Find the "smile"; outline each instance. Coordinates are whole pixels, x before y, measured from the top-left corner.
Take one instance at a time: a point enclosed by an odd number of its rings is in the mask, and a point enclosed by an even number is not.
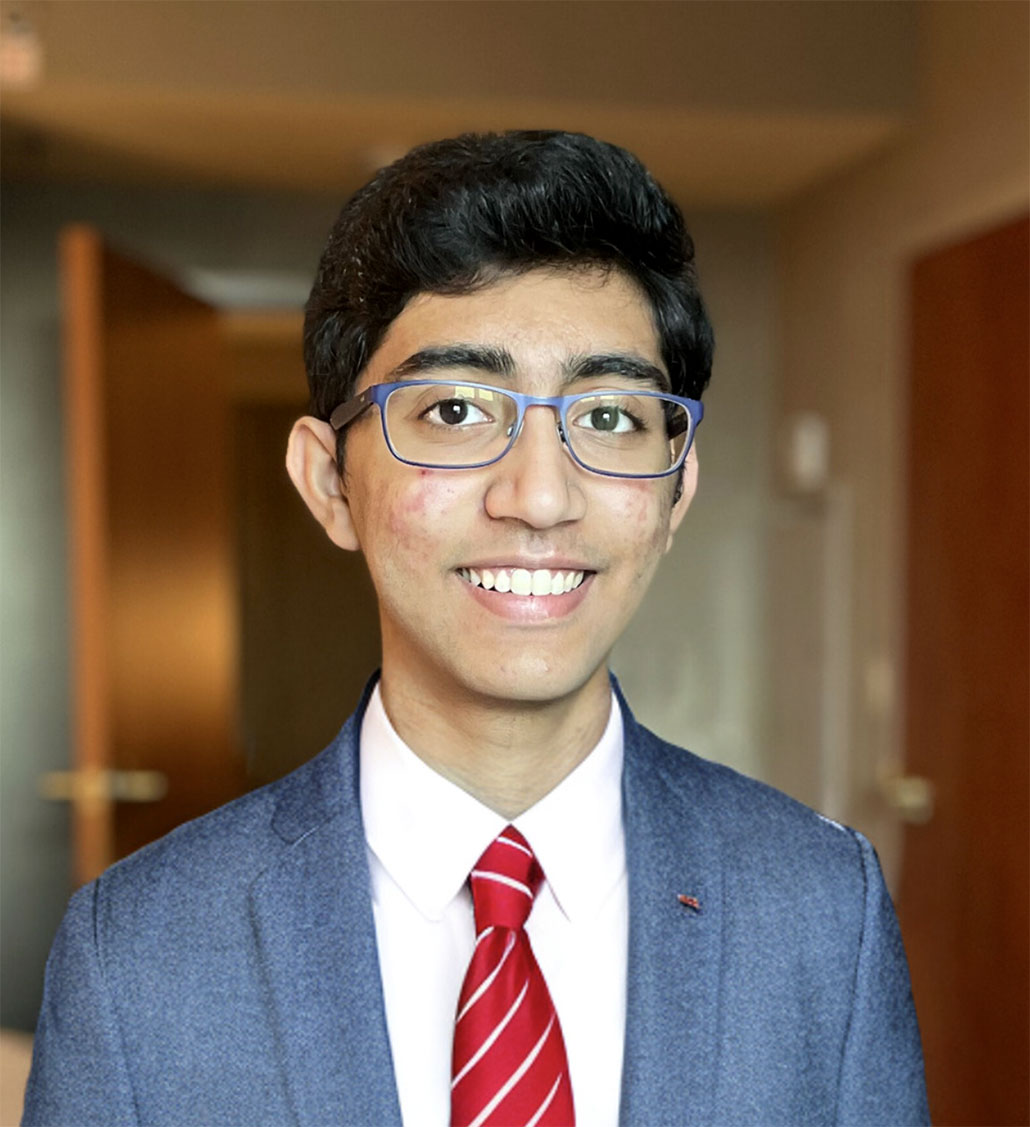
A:
[[[586,574],[583,570],[569,571],[542,569],[531,570],[516,567],[484,569],[459,568],[456,573],[471,585],[489,590],[523,596],[557,596],[569,593],[581,585]]]

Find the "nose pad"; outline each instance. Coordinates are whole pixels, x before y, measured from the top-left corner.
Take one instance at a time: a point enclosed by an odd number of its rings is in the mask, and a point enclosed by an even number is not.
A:
[[[550,405],[537,405],[546,410],[550,410],[553,414],[554,428],[559,440],[562,451],[574,462],[569,445],[558,408]],[[524,416],[523,421],[523,425],[525,425],[525,420],[529,413],[534,408],[530,407]]]
[[[508,433],[509,441],[508,453],[521,438],[529,412],[544,405],[540,404],[529,407],[524,413],[516,429],[510,428]],[[567,439],[558,409],[552,406],[545,407],[553,413],[555,429],[562,447],[571,456]]]

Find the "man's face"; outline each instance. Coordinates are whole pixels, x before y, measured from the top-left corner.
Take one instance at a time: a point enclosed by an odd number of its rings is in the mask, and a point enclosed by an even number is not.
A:
[[[498,463],[477,469],[425,469],[397,462],[385,445],[376,408],[348,428],[341,511],[329,533],[340,545],[362,549],[379,597],[385,680],[456,700],[468,694],[500,701],[541,702],[563,698],[606,674],[606,657],[643,596],[693,492],[694,462],[689,463],[685,496],[674,506],[675,477],[638,480],[603,477],[578,467],[563,448],[551,408],[530,407],[515,446]],[[568,373],[586,357],[624,355],[664,370],[649,307],[636,287],[624,275],[537,270],[461,296],[418,295],[394,321],[357,387],[397,380],[396,369],[419,352],[456,345],[510,356],[509,370],[502,375],[454,366],[419,371],[420,378],[466,379],[542,396],[612,386],[611,375],[568,381]],[[562,595],[502,592],[515,569],[536,574],[536,590],[583,581]],[[495,578],[493,591],[481,585],[486,571]]]

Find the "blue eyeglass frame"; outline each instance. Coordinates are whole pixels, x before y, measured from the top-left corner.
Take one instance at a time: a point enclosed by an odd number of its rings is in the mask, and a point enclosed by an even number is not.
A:
[[[588,472],[610,477],[642,479],[666,477],[678,471],[684,463],[704,414],[704,407],[700,401],[657,391],[628,389],[600,388],[565,396],[534,396],[471,381],[426,379],[422,380],[406,380],[372,385],[332,411],[328,423],[338,434],[373,405],[378,406],[384,439],[393,457],[404,464],[431,469],[472,469],[491,465],[499,461],[509,452],[520,435],[526,411],[530,406],[544,406],[557,409],[559,421],[558,430],[563,446],[575,463]],[[494,457],[480,462],[438,465],[415,461],[400,456],[391,442],[386,423],[385,404],[391,392],[403,387],[420,386],[454,387],[459,385],[492,392],[508,397],[516,403],[517,415],[509,441],[502,451]],[[583,462],[577,455],[566,437],[568,408],[577,401],[599,395],[624,393],[636,396],[670,400],[685,407],[691,420],[690,434],[682,452],[676,463],[659,474],[620,473],[598,469]]]

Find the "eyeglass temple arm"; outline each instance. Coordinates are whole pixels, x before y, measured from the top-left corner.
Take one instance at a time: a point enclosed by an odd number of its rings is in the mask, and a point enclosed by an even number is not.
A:
[[[371,406],[373,402],[369,388],[335,409],[329,417],[330,426],[337,432],[341,430]]]

